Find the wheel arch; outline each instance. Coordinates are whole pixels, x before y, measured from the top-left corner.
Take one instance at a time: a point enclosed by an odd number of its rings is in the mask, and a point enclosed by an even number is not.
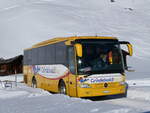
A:
[[[37,79],[36,78],[34,75],[32,78],[32,81]]]
[[[68,90],[67,85],[67,84],[65,80],[64,79],[60,79],[58,83],[58,92],[60,92],[61,84],[63,82],[65,86],[66,90],[66,94],[68,94],[67,88]]]
[[[60,87],[60,83],[63,82],[65,83],[66,86],[66,84],[64,80],[62,79],[60,79],[58,83],[58,91]]]

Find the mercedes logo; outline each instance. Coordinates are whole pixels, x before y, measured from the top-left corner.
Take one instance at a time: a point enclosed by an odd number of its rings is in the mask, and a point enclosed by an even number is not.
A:
[[[104,87],[107,88],[108,86],[108,84],[106,83],[104,83]]]

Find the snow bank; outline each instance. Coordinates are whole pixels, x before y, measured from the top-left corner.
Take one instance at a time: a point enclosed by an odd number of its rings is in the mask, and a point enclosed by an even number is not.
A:
[[[133,80],[129,80],[126,82],[130,85],[129,86],[139,87],[140,86],[150,86],[150,79],[146,78],[147,79],[142,79],[138,80],[140,79],[136,80],[137,79]]]
[[[143,100],[150,101],[150,78],[148,79],[144,79],[130,80],[127,81],[128,85],[129,85],[128,98],[140,100]]]
[[[13,98],[26,95],[29,93],[25,91],[16,91],[2,90],[0,88],[0,99],[6,99]]]
[[[141,100],[146,101],[144,100],[149,101],[150,101],[150,91],[141,91],[143,90],[138,89],[136,90],[129,90],[128,93],[128,98],[139,100]],[[144,89],[146,89],[145,87]],[[149,90],[149,88],[147,89]]]
[[[31,98],[43,96],[47,96],[52,95],[48,92],[43,90],[43,89],[28,87],[26,84],[22,83],[17,83],[17,85],[16,87],[14,83],[12,88],[10,87],[6,87],[6,89],[3,85],[3,88],[0,83],[0,87],[1,85],[0,90],[0,99],[4,99],[13,98],[25,96],[26,97]]]
[[[110,110],[112,111],[104,112],[105,113],[130,113],[131,111],[131,109],[130,108],[126,109],[128,108],[119,108],[121,109]]]

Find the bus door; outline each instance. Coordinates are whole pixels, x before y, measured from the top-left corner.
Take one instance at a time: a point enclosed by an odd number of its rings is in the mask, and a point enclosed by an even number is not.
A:
[[[69,96],[77,96],[77,89],[76,74],[76,69],[75,58],[75,54],[74,47],[72,46],[70,47],[68,47],[68,67],[70,71],[69,79],[68,84],[68,92]]]

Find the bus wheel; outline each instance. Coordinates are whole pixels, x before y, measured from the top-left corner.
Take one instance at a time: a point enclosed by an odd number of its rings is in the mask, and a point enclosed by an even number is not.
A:
[[[127,82],[126,84],[125,93],[120,95],[122,96],[120,97],[127,97],[128,86]]]
[[[37,88],[37,82],[35,78],[35,76],[32,80],[32,86],[33,88]]]
[[[61,80],[59,86],[59,92],[62,94],[66,94],[66,86],[63,80]]]

